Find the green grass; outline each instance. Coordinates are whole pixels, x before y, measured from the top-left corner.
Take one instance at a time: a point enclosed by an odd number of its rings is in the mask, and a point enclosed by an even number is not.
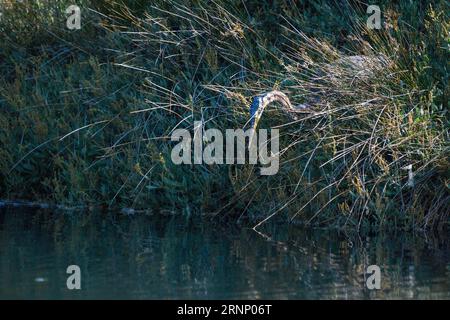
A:
[[[300,1],[277,0],[271,3],[232,1],[105,1],[79,2],[82,12],[82,30],[66,30],[64,10],[71,1],[59,1],[53,5],[40,1],[11,4],[4,8],[0,28],[3,39],[0,44],[0,198],[36,200],[75,206],[81,204],[167,211],[179,214],[210,214],[260,221],[269,216],[306,224],[357,229],[419,229],[440,228],[448,224],[449,210],[448,60],[449,56],[448,4],[444,1],[379,2],[385,27],[381,30],[365,30],[366,8],[356,2]],[[282,155],[279,174],[259,177],[257,168],[250,166],[176,166],[171,161],[170,131],[176,126],[192,129],[193,120],[204,119],[208,128],[240,128],[248,121],[248,108],[254,95],[275,89],[284,91],[295,104],[305,102],[311,89],[322,90],[322,102],[313,108],[320,114],[305,117],[294,123],[275,106],[268,107],[259,125],[266,128],[280,126]],[[342,57],[361,54],[386,57],[388,65],[382,68],[371,66],[373,76],[358,82],[349,67],[335,63]],[[408,171],[402,168],[412,163],[415,182],[413,187],[408,186]],[[331,70],[337,77],[315,79]]]

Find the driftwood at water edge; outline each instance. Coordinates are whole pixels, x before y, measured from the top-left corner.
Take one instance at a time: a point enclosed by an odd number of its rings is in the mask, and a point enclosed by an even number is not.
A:
[[[89,206],[85,205],[79,206],[74,206],[72,207],[68,206],[45,203],[28,201],[24,201],[16,200],[18,201],[8,200],[0,200],[0,208],[21,208],[36,209],[55,210],[59,210],[71,212],[79,211],[92,210],[96,209],[101,210],[106,209],[101,206]],[[122,208],[120,211],[121,214],[128,215],[132,215],[136,213],[147,212],[147,210],[138,210],[131,208]]]

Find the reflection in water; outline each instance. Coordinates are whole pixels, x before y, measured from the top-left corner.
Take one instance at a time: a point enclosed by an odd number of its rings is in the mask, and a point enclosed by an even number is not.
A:
[[[448,239],[429,239],[404,235],[367,237],[350,241],[343,236],[330,231],[316,230],[303,230],[282,225],[270,225],[264,233],[273,237],[269,239],[249,229],[234,225],[225,225],[221,222],[187,221],[181,218],[155,216],[129,217],[96,212],[70,215],[61,213],[12,211],[0,210],[0,298],[63,299],[103,298],[108,299],[128,298],[151,299],[237,299],[241,298],[286,299],[353,299],[382,298],[450,298],[450,252]],[[365,288],[364,269],[371,264],[380,265],[382,273],[382,290],[370,291]],[[82,291],[69,291],[66,287],[66,267],[72,264],[80,265],[82,275]]]

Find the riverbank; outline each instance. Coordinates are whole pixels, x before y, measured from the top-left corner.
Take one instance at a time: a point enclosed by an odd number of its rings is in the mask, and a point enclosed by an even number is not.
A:
[[[449,22],[444,0],[428,4],[418,1],[393,5],[381,0],[383,29],[374,31],[365,29],[366,11],[352,2],[333,7],[327,1],[305,2],[293,7],[285,0],[274,1],[271,5],[253,1],[220,1],[210,4],[194,1],[189,6],[177,1],[117,1],[81,1],[81,30],[69,30],[66,25],[68,1],[7,3],[0,21],[0,109],[0,198],[13,200],[20,199],[69,207],[90,206],[138,210],[165,210],[187,216],[202,214],[227,216],[231,219],[244,218],[259,222],[262,218],[275,217],[310,225],[357,229],[441,229],[449,223],[449,201],[448,32]],[[276,175],[263,177],[251,165],[176,165],[171,160],[170,134],[175,127],[192,129],[194,121],[202,121],[212,128],[229,129],[242,128],[249,121],[249,107],[254,96],[277,89],[287,94],[293,103],[302,104],[317,96],[314,116],[305,116],[293,122],[276,105],[269,107],[261,118],[260,128],[280,128],[280,170]],[[335,63],[351,56],[380,57],[386,57],[387,65],[367,65],[371,75],[361,80],[347,64]]]

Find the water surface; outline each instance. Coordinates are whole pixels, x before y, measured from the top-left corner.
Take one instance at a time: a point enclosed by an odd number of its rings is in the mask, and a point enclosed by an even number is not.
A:
[[[369,237],[347,237],[332,231],[308,230],[282,225],[269,225],[261,235],[248,228],[219,221],[189,220],[180,217],[142,216],[121,216],[116,214],[98,212],[71,214],[56,212],[9,209],[0,209],[0,299],[175,299],[355,299],[430,299],[450,299],[450,248],[447,236],[380,235]],[[373,263],[381,267],[381,290],[368,290],[365,285],[365,269]],[[66,288],[66,267],[74,264],[81,268],[81,291],[71,291]]]

